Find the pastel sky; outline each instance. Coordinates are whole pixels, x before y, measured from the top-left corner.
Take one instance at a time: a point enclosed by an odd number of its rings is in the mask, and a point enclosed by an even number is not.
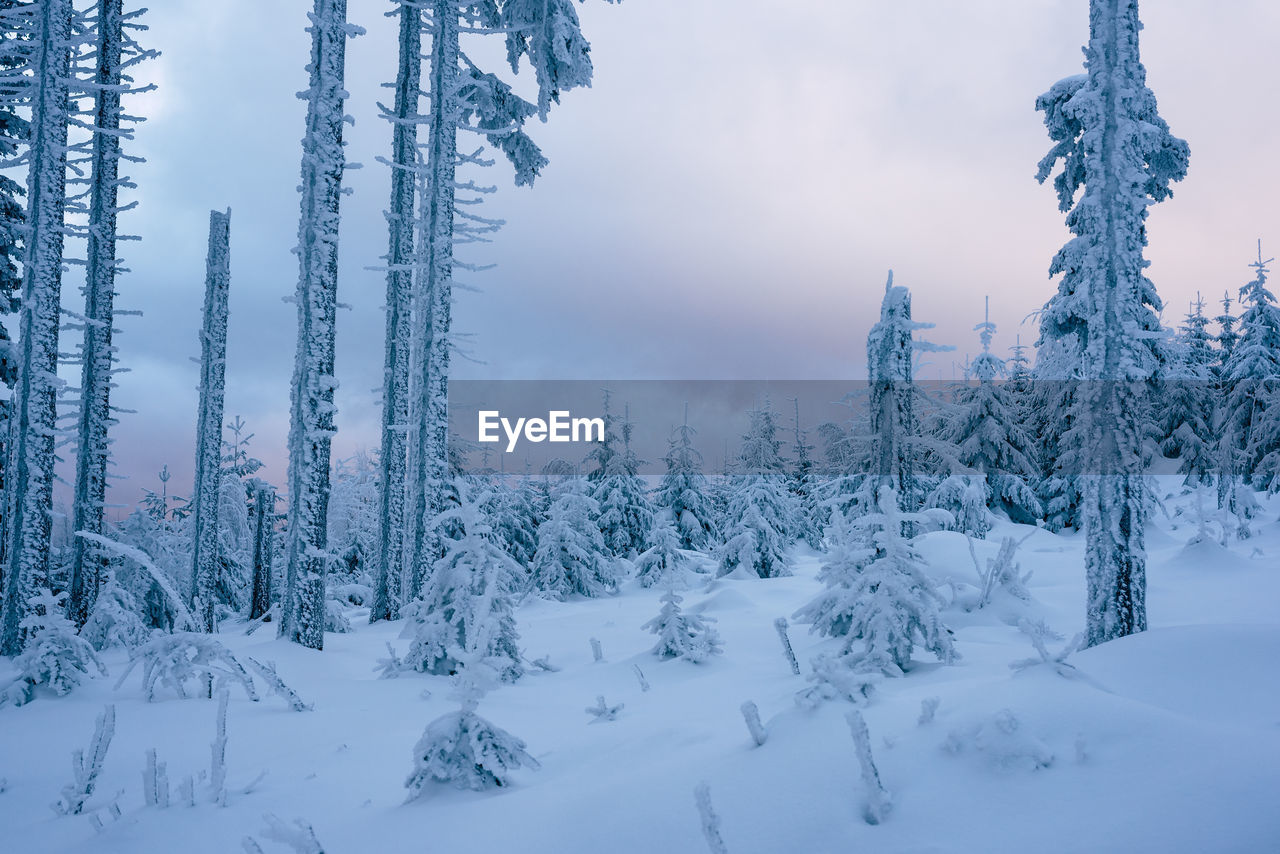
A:
[[[617,6],[590,0],[580,9],[596,68],[594,88],[569,93],[546,124],[531,128],[552,163],[533,189],[515,189],[503,163],[481,176],[500,187],[486,209],[509,223],[492,245],[465,257],[499,266],[470,280],[484,292],[459,294],[455,324],[478,363],[458,362],[459,376],[477,378],[604,379],[860,379],[864,349],[889,267],[914,293],[917,318],[938,322],[931,339],[958,346],[924,370],[947,378],[977,342],[971,331],[989,294],[1000,348],[1036,337],[1025,317],[1049,297],[1048,260],[1067,237],[1051,189],[1034,183],[1035,165],[1049,145],[1033,103],[1056,79],[1080,72],[1087,27],[1086,0],[630,0]],[[144,241],[124,245],[130,273],[120,281],[120,305],[146,314],[121,320],[118,404],[129,409],[116,432],[120,502],[131,503],[165,463],[180,494],[189,488],[193,463],[199,321],[208,210],[233,208],[231,326],[226,412],[248,420],[269,478],[280,484],[294,338],[295,243],[303,104],[293,96],[305,85],[307,0],[167,0],[152,5],[146,42],[164,55],[141,73],[161,90],[132,102],[132,111],[148,117],[131,149],[150,161],[132,170],[141,204],[125,224]],[[1147,0],[1143,54],[1164,117],[1192,147],[1191,177],[1151,216],[1151,273],[1176,322],[1197,290],[1216,297],[1244,283],[1257,237],[1280,246],[1274,94],[1280,87],[1273,37],[1280,31],[1280,6],[1270,0]],[[388,148],[390,131],[375,107],[395,69],[395,30],[383,0],[349,0],[349,18],[369,30],[348,47],[349,158],[366,166],[347,175],[353,194],[344,201],[339,342],[339,457],[377,444],[385,282],[373,268],[384,250],[389,172],[375,160]],[[504,71],[493,45],[473,52],[488,70]]]

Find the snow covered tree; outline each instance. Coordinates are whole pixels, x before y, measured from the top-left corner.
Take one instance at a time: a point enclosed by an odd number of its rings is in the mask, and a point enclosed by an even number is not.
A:
[[[1229,291],[1224,293],[1222,301],[1223,313],[1214,318],[1219,328],[1218,334],[1214,338],[1218,348],[1218,368],[1223,370],[1231,355],[1239,338],[1236,328],[1238,318],[1232,314],[1231,307],[1234,302]]]
[[[1260,441],[1259,426],[1265,422],[1269,401],[1280,384],[1280,309],[1267,285],[1271,259],[1264,260],[1259,240],[1258,260],[1250,265],[1255,271],[1255,278],[1240,290],[1240,304],[1245,308],[1239,319],[1239,337],[1223,369],[1225,399],[1217,427],[1219,441],[1228,444],[1235,463],[1223,476],[1244,476],[1247,482],[1270,450]]]
[[[215,608],[220,574],[219,535],[223,414],[230,272],[230,210],[224,213],[215,211],[210,213],[206,287],[201,338],[201,369],[193,507],[192,568],[189,604],[206,632],[215,632]]]
[[[411,319],[415,249],[415,171],[418,153],[418,127],[422,63],[422,12],[418,3],[396,0],[399,29],[398,67],[394,87],[394,102],[390,108],[380,105],[382,115],[392,125],[392,156],[387,162],[391,172],[391,196],[387,212],[388,232],[386,322],[380,472],[379,552],[374,597],[370,612],[370,621],[397,619],[403,602],[402,579],[405,511],[406,437],[408,413]]]
[[[1214,364],[1216,358],[1208,328],[1209,320],[1204,314],[1204,301],[1197,296],[1197,301],[1192,304],[1173,348],[1173,359],[1168,371],[1161,408],[1162,452],[1168,457],[1177,457],[1180,461],[1179,473],[1186,475],[1187,485],[1195,485],[1206,482],[1215,465],[1213,422],[1213,390],[1215,377]]]
[[[688,559],[680,550],[680,541],[674,527],[668,523],[656,524],[651,530],[646,543],[648,547],[636,560],[636,576],[642,587],[647,587],[674,584],[682,580],[682,570]]]
[[[419,174],[419,212],[408,421],[407,562],[410,588],[405,595],[414,595],[443,549],[441,532],[428,529],[429,522],[441,518],[451,489],[447,411],[453,278],[455,268],[474,271],[481,268],[455,259],[455,245],[483,242],[502,222],[477,215],[472,208],[492,189],[458,177],[458,167],[488,166],[482,148],[471,153],[459,150],[459,131],[481,136],[514,166],[516,186],[530,186],[548,162],[522,127],[535,114],[544,120],[564,91],[591,83],[592,65],[571,0],[506,0],[479,4],[465,0],[431,0],[418,4],[429,14],[427,29],[431,36],[426,95],[430,103],[424,119],[429,131]],[[495,75],[481,70],[462,49],[461,34],[504,33],[509,64],[514,72],[527,60],[538,85],[538,105],[527,102]]]
[[[1033,524],[1041,515],[1042,509],[1030,485],[1039,476],[1038,453],[1034,440],[1020,422],[1005,384],[999,381],[1008,373],[1004,361],[991,352],[990,346],[997,327],[989,320],[989,310],[986,319],[974,329],[980,333],[982,352],[971,363],[969,371],[972,382],[957,389],[955,405],[944,418],[939,437],[955,446],[957,461],[968,469],[981,473],[985,480],[983,504],[1007,513],[1016,523]],[[978,536],[984,535],[990,526],[984,519],[977,519],[956,528]],[[957,513],[974,502],[943,501],[935,497],[929,505]]]
[[[19,706],[33,699],[36,687],[45,686],[60,696],[72,691],[92,669],[105,676],[107,670],[87,640],[77,635],[75,627],[63,614],[66,593],[53,594],[46,589],[30,599],[30,613],[22,620],[22,627],[27,633],[27,646],[14,661],[18,678],[0,692],[0,705],[6,700]]]
[[[725,540],[718,552],[721,575],[726,575],[741,567],[763,579],[791,575],[786,551],[798,526],[799,507],[785,482],[773,414],[767,404],[750,412],[750,424],[739,459],[739,474],[735,476],[725,516],[724,533]]]
[[[379,502],[381,492],[378,480],[380,463],[361,450],[351,457],[337,462],[333,470],[331,495],[328,511],[328,533],[331,551],[336,559],[330,573],[336,575],[340,583],[376,586],[381,518]]]
[[[595,484],[591,494],[600,505],[599,524],[608,554],[617,557],[629,557],[644,549],[649,532],[653,524],[653,509],[647,497],[644,481],[639,474],[640,462],[631,446],[633,430],[628,411],[622,426],[623,449],[610,455],[603,475]]]
[[[905,523],[927,524],[936,511],[903,515],[891,489],[881,491],[879,511],[852,521],[839,513],[828,536],[832,544],[819,575],[827,589],[795,613],[795,619],[812,624],[812,631],[825,636],[845,638],[844,651],[854,669],[899,675],[909,667],[917,644],[948,664],[957,656],[949,629],[942,623],[941,608],[944,602],[923,570],[924,560],[902,532]]]
[[[76,37],[73,31],[74,11],[71,0],[44,0],[9,10],[8,21],[32,42],[25,70],[31,77],[24,85],[30,118],[27,195],[29,205],[25,235],[20,325],[16,361],[16,378],[9,417],[9,454],[4,473],[7,505],[3,612],[0,616],[0,654],[14,656],[22,649],[22,623],[32,579],[48,577],[55,458],[58,339],[65,225],[67,150],[70,103],[71,57]],[[8,38],[4,47],[12,51],[16,39]]]
[[[716,536],[713,522],[714,512],[708,492],[707,480],[702,470],[703,456],[692,444],[696,431],[688,424],[688,407],[686,403],[684,423],[673,431],[668,452],[664,459],[667,470],[656,492],[654,502],[674,524],[680,539],[680,547],[695,550],[705,550]]]
[[[490,492],[490,499],[484,508],[498,544],[522,569],[530,566],[537,549],[537,532],[541,521],[540,498],[531,478],[524,475],[514,486],[507,484],[505,476],[501,479],[502,486]]]
[[[600,510],[597,502],[586,494],[585,484],[578,478],[572,478],[562,486],[538,532],[538,547],[531,566],[533,587],[545,598],[562,599],[575,594],[590,597],[598,597],[615,591],[617,583],[617,572],[613,561],[607,556],[604,543],[596,519]]]
[[[301,172],[301,209],[298,246],[300,273],[295,299],[298,321],[297,343],[291,395],[291,416],[289,436],[287,569],[280,634],[311,649],[323,649],[326,574],[332,557],[327,548],[327,516],[330,487],[330,446],[334,432],[334,395],[337,385],[334,366],[338,273],[338,237],[343,174],[345,167],[343,125],[348,119],[345,110],[345,40],[363,31],[346,22],[346,0],[316,0],[308,29],[312,37],[309,89],[299,95],[308,104]]]
[[[418,671],[440,675],[456,673],[477,656],[505,682],[515,682],[524,672],[518,644],[519,638],[513,614],[513,594],[523,581],[524,571],[493,541],[493,531],[483,509],[490,499],[486,493],[474,495],[463,485],[459,490],[459,505],[447,511],[461,537],[449,540],[447,553],[437,562],[420,598],[405,608],[410,620],[404,631],[414,638],[404,664]]]
[[[932,324],[913,321],[910,291],[906,287],[893,285],[894,276],[890,270],[882,303],[880,320],[871,328],[867,342],[870,395],[870,424],[872,439],[869,477],[866,481],[865,496],[860,502],[869,509],[879,506],[878,493],[886,488],[892,490],[905,510],[917,508],[922,497],[916,469],[920,454],[917,419],[915,410],[914,353],[947,350],[914,337],[917,330],[932,328]]]
[[[658,636],[658,642],[651,652],[662,659],[680,658],[693,663],[701,663],[722,652],[720,636],[710,624],[711,620],[697,615],[685,615],[679,606],[683,599],[672,587],[661,598],[663,605],[658,616],[644,625],[642,629]]]
[[[13,167],[19,164],[30,133],[30,124],[18,109],[25,105],[27,86],[23,74],[27,64],[27,40],[22,37],[28,12],[20,0],[0,0],[0,164]],[[26,218],[24,187],[7,175],[0,175],[0,319],[17,311],[23,278],[21,266]],[[0,386],[12,390],[16,380],[17,349],[9,329],[0,321]],[[12,399],[6,398],[0,405],[0,491],[4,486],[9,444],[8,423]],[[0,531],[4,531],[7,509],[0,500]],[[3,592],[4,568],[0,565],[0,596]]]
[[[1086,533],[1087,643],[1093,645],[1146,629],[1144,530],[1147,498],[1139,469],[1142,449],[1145,385],[1158,368],[1159,297],[1144,273],[1148,207],[1171,196],[1171,184],[1185,177],[1189,160],[1188,143],[1173,136],[1158,110],[1139,56],[1138,0],[1091,0],[1086,73],[1057,83],[1036,102],[1055,145],[1039,165],[1038,179],[1047,180],[1060,160],[1065,164],[1054,181],[1060,207],[1074,236],[1052,261],[1050,275],[1062,275],[1057,293],[1041,313],[1041,340],[1052,357],[1041,375],[1073,382],[1072,422],[1059,449],[1078,453],[1082,483],[1081,515]]]
[[[789,471],[788,486],[797,504],[797,537],[804,540],[812,549],[820,549],[824,524],[824,515],[819,496],[820,486],[816,464],[811,455],[813,447],[807,443],[806,434],[801,427],[799,407],[799,399],[794,398],[794,438],[793,451],[795,458]]]
[[[460,711],[444,715],[429,724],[414,749],[414,768],[405,784],[409,791],[408,800],[414,800],[427,792],[431,783],[446,784],[462,790],[480,791],[508,786],[510,773],[522,767],[537,769],[540,764],[526,752],[526,743],[476,714],[481,693],[473,687],[462,686]]]
[[[109,431],[115,421],[109,399],[114,362],[113,336],[115,283],[119,265],[117,254],[117,222],[120,211],[119,189],[133,185],[119,173],[122,141],[132,139],[132,131],[121,107],[122,95],[149,91],[153,86],[134,86],[125,70],[159,54],[142,49],[126,27],[137,29],[139,13],[125,14],[122,0],[98,0],[96,22],[96,73],[91,88],[95,100],[90,160],[85,299],[81,353],[80,409],[77,427],[77,452],[73,509],[75,530],[102,534],[110,444]],[[87,621],[101,584],[105,558],[88,539],[74,539],[68,615],[78,627]]]

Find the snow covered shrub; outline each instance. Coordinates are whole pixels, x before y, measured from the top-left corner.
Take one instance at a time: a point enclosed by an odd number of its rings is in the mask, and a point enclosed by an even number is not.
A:
[[[330,633],[350,633],[352,629],[351,621],[346,617],[344,602],[328,597],[325,601],[325,620],[324,631]]]
[[[1015,598],[1023,602],[1031,602],[1031,595],[1026,585],[1031,576],[1030,572],[1022,575],[1020,565],[1015,562],[1016,553],[1020,542],[1011,537],[1006,537],[1002,541],[996,557],[987,559],[987,567],[984,571],[978,563],[972,542],[969,543],[970,553],[979,575],[980,591],[977,607],[981,608],[990,603],[993,595],[998,590],[1003,590]]]
[[[99,651],[115,645],[132,648],[147,642],[153,630],[141,618],[142,608],[130,592],[112,580],[101,589],[85,624],[80,631],[80,637],[86,640]]]
[[[869,699],[882,676],[881,672],[868,670],[860,659],[847,655],[820,654],[812,661],[810,674],[806,678],[810,685],[796,694],[795,701],[800,707],[812,710],[828,701],[841,701],[860,704]]]
[[[180,699],[189,698],[188,686],[194,682],[200,696],[210,696],[209,687],[216,691],[229,684],[239,684],[251,700],[258,700],[257,693],[251,677],[234,655],[212,636],[199,633],[178,633],[157,637],[131,652],[130,663],[116,684],[117,690],[140,663],[143,667],[142,683],[147,702],[154,702],[159,687],[171,688]]]
[[[664,586],[684,580],[682,571],[689,559],[680,551],[679,537],[674,527],[668,523],[653,525],[646,542],[647,548],[636,560],[636,576],[642,587]]]
[[[573,478],[567,482],[551,506],[547,518],[538,529],[538,546],[531,567],[533,584],[544,598],[562,600],[573,595],[597,597],[616,591],[617,576],[613,561],[607,557],[604,541],[595,520],[599,513],[599,504],[584,493],[580,479]]]
[[[623,708],[625,708],[625,704],[609,705],[602,694],[596,697],[596,705],[592,707],[586,707],[585,712],[592,716],[591,724],[614,721]]]
[[[1041,620],[1033,621],[1024,619],[1019,622],[1019,630],[1028,637],[1038,656],[1013,662],[1009,665],[1012,670],[1019,671],[1034,667],[1047,666],[1059,675],[1068,678],[1074,678],[1080,674],[1075,667],[1065,661],[1069,656],[1083,646],[1083,634],[1078,634],[1056,654],[1051,654],[1046,647],[1046,640],[1061,641],[1064,637],[1051,629]]]
[[[990,492],[984,479],[967,475],[953,475],[944,479],[929,495],[925,507],[947,511],[953,517],[948,529],[983,539],[994,521],[988,507]]]
[[[74,781],[63,788],[60,801],[51,806],[60,815],[79,815],[93,793],[114,733],[116,715],[114,705],[107,704],[97,719],[94,733],[87,757],[84,751],[77,749],[73,752],[72,759]]]
[[[863,782],[867,792],[867,802],[864,809],[864,818],[868,824],[876,825],[881,823],[887,818],[892,806],[891,794],[884,788],[872,754],[869,733],[864,718],[858,710],[852,710],[846,716],[854,743]]]
[[[721,652],[721,640],[710,623],[711,619],[682,613],[679,603],[684,601],[672,588],[660,599],[664,604],[658,616],[641,627],[659,636],[659,642],[651,651],[660,658],[680,658],[695,663],[700,663]]]
[[[488,495],[473,498],[464,485],[459,485],[459,504],[438,518],[459,528],[461,538],[448,540],[446,554],[437,561],[420,597],[404,609],[407,620],[404,635],[413,638],[404,665],[417,671],[441,675],[459,672],[463,662],[478,656],[497,672],[501,681],[514,682],[524,671],[518,644],[519,638],[513,613],[513,591],[523,575],[522,569],[493,541],[492,530],[483,511]]]
[[[914,647],[919,644],[947,664],[957,656],[949,630],[942,622],[940,612],[941,598],[923,569],[924,560],[902,533],[903,524],[928,523],[935,518],[931,513],[905,514],[898,511],[896,494],[890,489],[882,489],[880,497],[880,511],[849,523],[841,514],[832,532],[832,546],[819,575],[828,588],[796,613],[795,618],[812,624],[812,631],[832,637],[846,638],[843,649],[859,667],[896,676],[909,668]],[[857,641],[862,641],[862,649],[854,648]]]
[[[464,688],[460,711],[444,715],[429,724],[414,749],[414,770],[406,780],[410,800],[422,797],[432,782],[450,785],[459,789],[479,791],[508,785],[510,773],[521,767],[537,770],[539,763],[527,753],[525,743],[476,714],[480,693],[473,688]]]
[[[79,685],[91,668],[103,676],[107,675],[106,669],[90,643],[77,635],[73,624],[61,612],[67,593],[52,594],[46,589],[30,599],[31,612],[19,624],[27,633],[27,642],[23,652],[13,660],[19,676],[0,692],[0,701],[21,705],[34,699],[37,687],[45,686],[59,696],[66,695]]]
[[[1044,742],[1027,732],[1019,718],[1010,709],[1005,709],[969,727],[952,731],[948,736],[943,746],[949,753],[960,754],[971,751],[982,758],[986,764],[999,770],[1021,770],[1032,771],[1051,766],[1055,758],[1053,752]]]

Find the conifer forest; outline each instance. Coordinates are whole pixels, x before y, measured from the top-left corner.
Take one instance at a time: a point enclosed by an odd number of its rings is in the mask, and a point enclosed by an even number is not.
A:
[[[1280,851],[1280,320],[1276,291],[1277,6],[1264,0],[1193,4],[1130,0],[816,0],[217,0],[0,0],[0,851],[27,854],[114,852],[835,854],[839,852],[1226,854]]]

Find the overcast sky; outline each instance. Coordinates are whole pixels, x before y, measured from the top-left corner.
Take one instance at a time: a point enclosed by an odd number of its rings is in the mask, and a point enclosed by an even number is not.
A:
[[[939,323],[931,339],[972,352],[984,295],[991,295],[1000,348],[1036,337],[1025,317],[1053,293],[1046,267],[1067,236],[1051,190],[1032,179],[1048,143],[1033,101],[1057,79],[1080,72],[1087,27],[1086,0],[630,0],[617,6],[590,0],[580,10],[596,69],[593,89],[571,92],[534,134],[552,163],[533,189],[515,189],[504,163],[483,176],[500,187],[486,211],[509,222],[493,245],[465,258],[499,264],[493,271],[470,278],[484,293],[459,295],[454,317],[480,364],[459,363],[459,375],[474,378],[605,379],[858,379],[864,374],[865,335],[875,316],[888,267],[913,291],[917,318]],[[185,495],[193,466],[199,326],[208,210],[232,207],[232,287],[226,413],[247,419],[271,479],[280,484],[296,317],[284,298],[295,290],[299,168],[309,0],[168,0],[151,6],[146,44],[164,53],[140,74],[162,87],[129,106],[148,118],[130,149],[150,160],[132,171],[141,205],[124,224],[144,241],[123,245],[131,272],[120,280],[118,305],[146,315],[121,320],[118,404],[133,410],[116,430],[120,501],[132,502],[164,463]],[[1151,217],[1151,274],[1176,321],[1197,289],[1217,297],[1244,282],[1258,236],[1278,245],[1275,93],[1280,87],[1274,40],[1280,29],[1280,4],[1267,0],[1148,0],[1143,55],[1165,119],[1192,147],[1191,175]],[[375,267],[386,246],[384,219],[390,175],[375,159],[389,148],[390,131],[374,106],[395,70],[395,30],[383,0],[349,0],[349,18],[369,31],[348,46],[349,157],[366,168],[348,173],[341,246],[339,373],[338,455],[377,445],[385,284]],[[503,72],[492,46],[474,51],[488,70]],[[951,376],[951,354],[926,370]]]

